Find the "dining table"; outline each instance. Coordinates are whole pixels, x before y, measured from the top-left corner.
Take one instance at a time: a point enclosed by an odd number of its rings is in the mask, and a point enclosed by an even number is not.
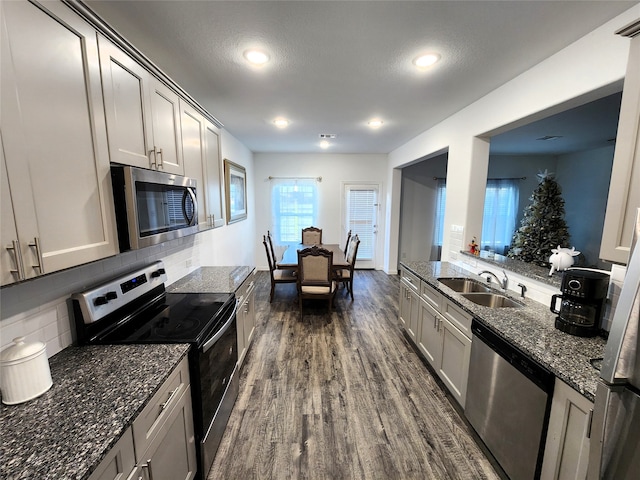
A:
[[[312,247],[313,245],[296,244],[298,245],[291,245],[284,251],[281,260],[276,262],[276,267],[280,269],[297,270],[298,266],[298,259],[297,252],[303,249]],[[317,244],[317,246],[333,252],[333,269],[338,270],[348,268],[349,264],[342,248],[339,244]]]

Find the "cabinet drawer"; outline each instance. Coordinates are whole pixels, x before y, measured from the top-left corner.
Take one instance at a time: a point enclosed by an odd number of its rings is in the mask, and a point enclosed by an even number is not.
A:
[[[466,336],[470,339],[472,336],[471,329],[472,315],[466,312],[446,298],[443,298],[441,310],[442,315],[446,318]]]
[[[439,292],[433,287],[425,282],[421,282],[421,298],[430,305],[439,311],[441,307],[443,295]]]
[[[410,272],[403,269],[401,272],[401,280],[416,292],[418,292],[420,284],[419,278]]]
[[[138,462],[144,459],[139,457],[148,447],[155,437],[173,408],[178,402],[189,385],[188,357],[185,357],[172,373],[136,419],[133,424],[133,436],[135,445],[136,459]]]

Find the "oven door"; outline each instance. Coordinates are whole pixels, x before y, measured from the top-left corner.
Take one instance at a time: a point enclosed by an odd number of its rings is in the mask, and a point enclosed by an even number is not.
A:
[[[236,320],[237,304],[236,300],[233,310],[219,330],[198,349],[198,362],[200,391],[198,397],[201,424],[199,426],[203,435],[199,436],[202,479],[206,478],[216,453],[238,394],[239,388],[239,377],[236,373],[236,367],[238,359],[237,344],[237,329]]]

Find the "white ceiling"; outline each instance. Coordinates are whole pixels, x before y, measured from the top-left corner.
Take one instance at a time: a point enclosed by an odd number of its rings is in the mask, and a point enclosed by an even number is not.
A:
[[[86,0],[86,4],[138,48],[223,123],[226,129],[253,152],[387,153],[638,3],[634,1],[533,0],[505,1],[191,1],[100,1]],[[241,55],[249,47],[259,47],[269,52],[272,61],[260,68],[248,66]],[[443,59],[428,71],[418,71],[412,64],[413,58],[423,51],[438,51]],[[337,134],[328,150],[319,149],[319,133]],[[292,122],[286,130],[276,129],[271,120],[282,115]],[[365,123],[373,117],[381,117],[385,124],[378,130],[370,130]],[[504,149],[513,142],[503,135]],[[509,148],[522,148],[522,138]],[[537,136],[560,134],[549,130]]]

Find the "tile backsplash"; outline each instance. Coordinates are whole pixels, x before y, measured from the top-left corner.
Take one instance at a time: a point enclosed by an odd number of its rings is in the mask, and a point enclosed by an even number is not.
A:
[[[85,265],[6,287],[0,290],[0,351],[12,344],[14,337],[25,336],[28,342],[39,341],[46,343],[47,356],[51,357],[73,343],[73,319],[70,315],[69,298],[71,294],[81,291],[103,281],[158,260],[163,260],[167,271],[168,285],[194,270],[199,264],[201,246],[208,240],[208,231],[203,233],[175,240],[140,250],[129,252]]]

